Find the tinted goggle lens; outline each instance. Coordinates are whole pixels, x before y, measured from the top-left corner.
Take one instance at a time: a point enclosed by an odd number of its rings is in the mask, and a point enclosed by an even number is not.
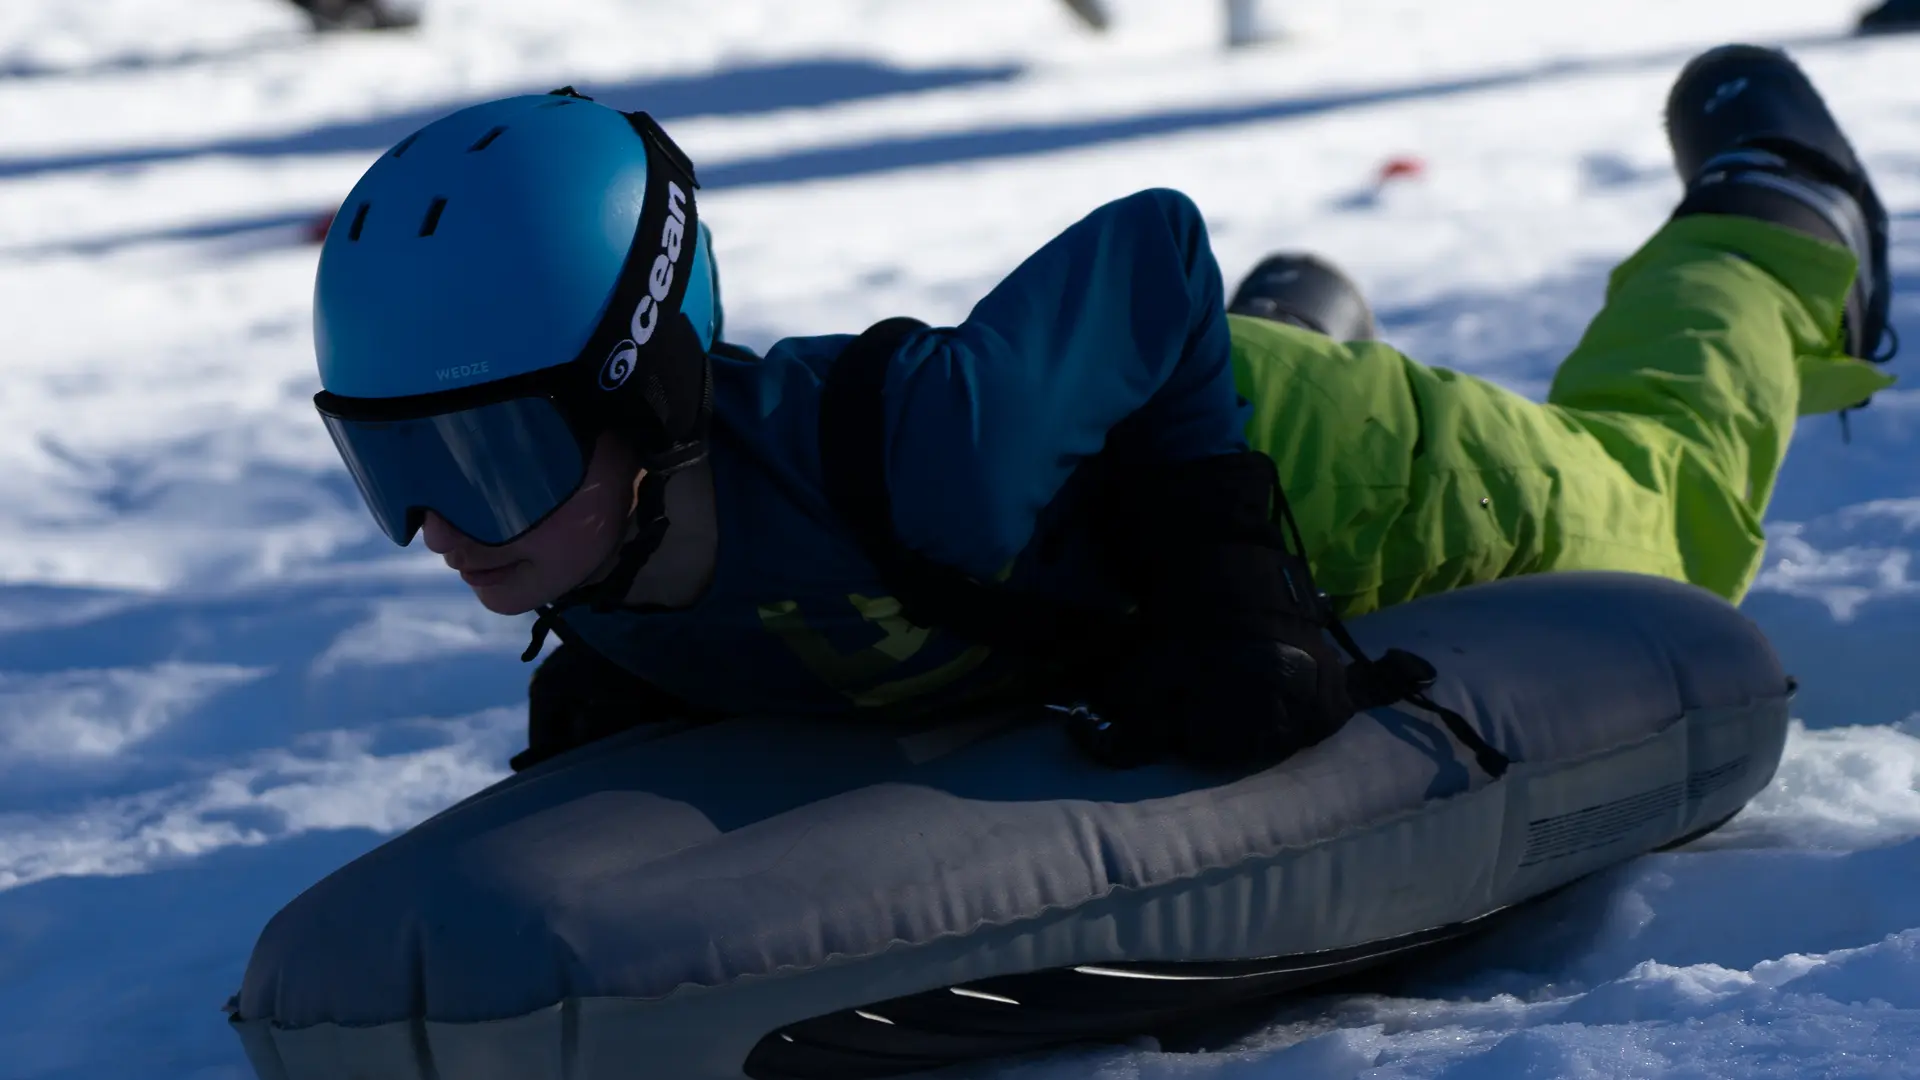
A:
[[[364,419],[337,415],[321,407],[322,418],[372,513],[385,533],[399,545],[408,545],[430,509],[470,538],[488,545],[505,544],[532,529],[576,492],[585,477],[589,450],[552,399],[527,396],[440,414],[406,419]]]

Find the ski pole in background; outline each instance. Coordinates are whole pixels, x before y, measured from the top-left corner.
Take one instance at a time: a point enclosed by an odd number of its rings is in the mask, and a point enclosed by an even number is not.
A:
[[[1257,43],[1265,38],[1258,24],[1258,0],[1225,0],[1226,43],[1229,48],[1238,48]]]

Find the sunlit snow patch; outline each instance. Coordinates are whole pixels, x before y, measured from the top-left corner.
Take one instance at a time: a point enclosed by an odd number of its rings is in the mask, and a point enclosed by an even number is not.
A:
[[[28,762],[40,763],[112,757],[142,742],[223,691],[265,675],[266,669],[220,664],[161,663],[150,667],[63,671],[44,674],[0,673],[0,768]]]
[[[1919,714],[1897,726],[1862,726],[1809,731],[1797,720],[1790,728],[1785,756],[1772,783],[1727,827],[1697,845],[1697,849],[1774,846],[1854,850],[1920,838],[1920,736]]]
[[[382,833],[398,832],[502,777],[510,741],[520,735],[525,719],[519,710],[502,708],[448,720],[411,721],[407,726],[432,729],[435,745],[391,754],[377,752],[378,731],[330,731],[303,739],[288,748],[263,752],[199,779],[132,795],[101,799],[67,814],[0,814],[0,890],[62,875],[115,875],[136,873],[231,846],[264,844],[319,829],[367,829]]]
[[[371,617],[340,634],[312,664],[314,674],[326,674],[343,667],[411,664],[451,655],[496,652],[505,654],[516,653],[526,645],[529,620],[503,618],[484,609],[473,598],[463,595],[458,597],[397,599],[378,603]]]
[[[1920,498],[1887,498],[1856,505],[1812,522],[1787,522],[1768,526],[1768,559],[1754,585],[1755,591],[1772,592],[1813,599],[1826,605],[1837,622],[1851,621],[1863,603],[1920,593],[1920,579],[1916,579],[1913,564],[1915,534],[1920,532]]]

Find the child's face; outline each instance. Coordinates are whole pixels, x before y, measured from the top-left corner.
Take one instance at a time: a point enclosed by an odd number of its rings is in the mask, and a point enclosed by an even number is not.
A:
[[[599,435],[580,489],[534,529],[505,545],[486,546],[460,532],[435,513],[427,512],[421,531],[425,544],[463,578],[486,609],[505,615],[521,614],[553,600],[580,584],[608,573],[634,504],[640,471],[638,459],[623,441],[610,433]]]

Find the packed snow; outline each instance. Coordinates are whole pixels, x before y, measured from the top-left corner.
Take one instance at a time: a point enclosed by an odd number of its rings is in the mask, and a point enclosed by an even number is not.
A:
[[[1228,53],[1218,3],[1112,0],[1114,29],[1094,35],[1054,0],[547,0],[428,0],[417,33],[309,38],[298,10],[276,0],[11,0],[0,7],[0,309],[8,329],[0,392],[0,1079],[236,1080],[250,1075],[220,1013],[263,921],[298,891],[358,852],[502,775],[524,725],[523,621],[491,617],[419,546],[402,553],[376,532],[311,410],[311,227],[386,145],[464,102],[566,84],[660,115],[701,165],[734,337],[757,347],[785,334],[853,330],[894,313],[951,321],[1030,249],[1100,201],[1148,185],[1182,187],[1205,209],[1230,278],[1275,248],[1326,253],[1364,283],[1394,344],[1538,397],[1598,303],[1607,270],[1660,224],[1678,194],[1658,120],[1667,85],[1689,54],[1728,39],[1788,43],[1845,121],[1895,216],[1896,324],[1920,346],[1920,38],[1848,39],[1856,3],[1795,0],[1622,0],[1577,5],[1498,0],[1266,0],[1275,41]],[[1770,557],[1747,611],[1767,629],[1803,686],[1778,779],[1728,828],[1689,849],[1643,858],[1575,886],[1474,945],[1366,986],[1272,1006],[1189,1045],[1083,1048],[960,1070],[980,1080],[1920,1076],[1920,504],[1920,388],[1885,392],[1842,433],[1828,417],[1799,431],[1769,521]],[[1383,182],[1395,157],[1425,167]]]

